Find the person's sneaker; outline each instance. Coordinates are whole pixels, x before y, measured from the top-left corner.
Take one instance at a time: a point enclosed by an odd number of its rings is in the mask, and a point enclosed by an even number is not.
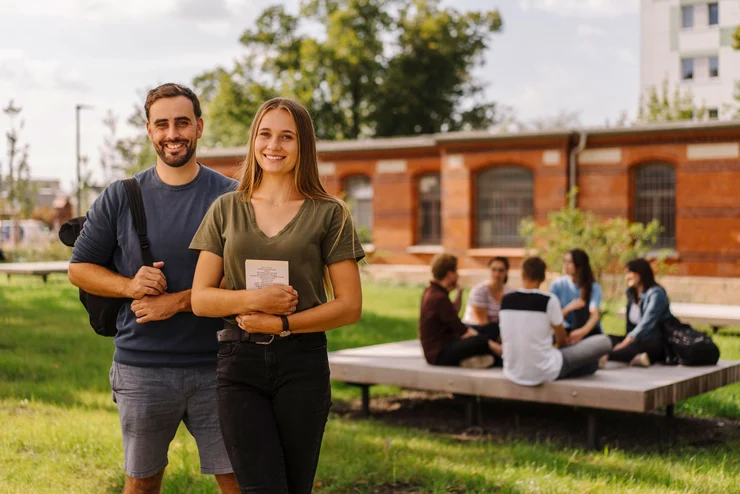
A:
[[[460,361],[460,367],[478,369],[482,369],[491,367],[494,363],[494,357],[491,355],[477,355]]]
[[[651,365],[649,357],[647,353],[643,352],[636,355],[633,358],[630,363],[630,366],[647,367]]]

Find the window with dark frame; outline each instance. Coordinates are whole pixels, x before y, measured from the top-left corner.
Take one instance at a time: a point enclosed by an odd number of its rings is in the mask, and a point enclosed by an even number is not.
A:
[[[718,56],[708,56],[709,73],[709,77],[712,78],[719,77],[719,65]]]
[[[420,176],[418,180],[417,235],[417,239],[416,243],[419,245],[441,245],[441,198],[440,173],[431,173]]]
[[[352,216],[356,229],[366,228],[369,233],[372,233],[373,215],[373,197],[374,193],[371,181],[369,177],[362,175],[355,175],[348,177],[345,181],[345,185],[346,199],[351,209]]]
[[[477,247],[520,247],[524,245],[524,240],[519,234],[519,228],[521,220],[532,216],[534,207],[534,192],[533,173],[528,169],[517,166],[502,166],[488,169],[480,173],[477,178],[476,188],[477,194],[476,207]]]
[[[635,221],[646,224],[656,218],[664,229],[658,237],[655,248],[675,248],[675,202],[676,192],[675,171],[670,165],[659,163],[651,163],[640,166],[635,173],[635,202],[634,206],[635,216]]]
[[[708,23],[710,26],[719,24],[719,3],[708,3]]]
[[[716,108],[712,108],[708,109],[708,118],[711,120],[717,120],[719,117],[719,110]]]
[[[694,75],[694,60],[690,58],[686,58],[681,60],[682,77],[683,80],[689,80],[693,79]]]
[[[681,9],[681,24],[684,29],[688,28],[692,28],[694,25],[694,6],[682,6]]]

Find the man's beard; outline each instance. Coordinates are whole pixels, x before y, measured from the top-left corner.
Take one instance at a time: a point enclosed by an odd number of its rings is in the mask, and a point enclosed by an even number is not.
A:
[[[155,145],[155,150],[162,161],[170,167],[177,168],[184,166],[192,157],[195,153],[196,149],[196,141],[192,141],[192,145],[188,146],[184,154],[176,156],[168,156],[165,147],[168,144],[184,143],[187,146],[188,141],[184,140],[176,140],[174,141],[167,141],[160,145]]]

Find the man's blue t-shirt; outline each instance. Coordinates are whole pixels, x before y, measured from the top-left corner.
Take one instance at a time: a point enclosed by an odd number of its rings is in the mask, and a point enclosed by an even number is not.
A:
[[[552,284],[550,290],[558,299],[563,309],[571,302],[581,297],[580,292],[580,287],[574,283],[570,276],[565,275],[556,279]],[[602,298],[602,290],[599,283],[593,281],[589,304],[586,310],[589,311],[594,308],[600,310]],[[564,326],[568,331],[578,329],[579,326],[575,326],[576,311],[571,311],[564,321]],[[600,322],[599,321],[592,332],[601,332]]]
[[[197,176],[189,183],[177,186],[168,185],[161,181],[154,166],[136,174],[142,193],[147,223],[147,232],[153,260],[165,262],[162,270],[167,280],[167,291],[173,293],[191,289],[198,253],[188,248],[191,241],[211,203],[222,194],[235,188],[236,181],[201,165]],[[118,313],[114,360],[125,365],[163,367],[189,367],[214,364],[218,347],[216,332],[222,328],[222,320],[195,316],[192,312],[181,312],[166,320],[139,324],[130,308],[131,302],[127,300]],[[134,277],[142,265],[141,251],[123,184],[118,180],[107,187],[92,205],[86,216],[85,224],[74,246],[71,262],[105,265],[112,259],[117,270],[123,276]]]

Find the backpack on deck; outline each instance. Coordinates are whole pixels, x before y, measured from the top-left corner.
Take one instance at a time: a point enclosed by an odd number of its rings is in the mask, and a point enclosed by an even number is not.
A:
[[[120,307],[125,303],[126,299],[97,296],[80,289],[79,298],[89,315],[90,325],[96,333],[102,336],[111,337],[117,335],[117,317]],[[146,219],[142,196],[138,181],[134,178],[129,178],[122,181],[125,189],[139,242],[144,265],[153,266],[153,259],[150,251],[147,233]],[[86,218],[82,216],[71,219],[62,225],[59,232],[59,237],[63,244],[72,247],[82,230]],[[117,271],[111,259],[104,267],[116,273]]]
[[[714,365],[718,362],[720,354],[719,349],[709,336],[696,330],[689,325],[681,322],[674,316],[662,323],[662,331],[665,354],[665,364],[670,365],[682,365],[691,366]]]

